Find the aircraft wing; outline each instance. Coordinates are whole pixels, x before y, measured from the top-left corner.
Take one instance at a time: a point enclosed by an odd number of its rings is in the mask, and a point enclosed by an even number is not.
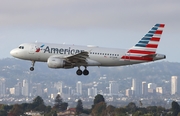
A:
[[[83,52],[70,56],[66,57],[66,60],[71,63],[85,64],[87,64],[86,59],[88,56],[89,58],[88,52],[84,51]]]

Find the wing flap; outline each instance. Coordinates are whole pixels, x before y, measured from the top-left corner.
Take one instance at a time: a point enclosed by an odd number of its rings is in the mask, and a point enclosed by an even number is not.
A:
[[[86,59],[88,56],[89,58],[88,52],[84,51],[83,52],[70,56],[66,57],[66,60],[69,62],[77,64],[87,64]]]

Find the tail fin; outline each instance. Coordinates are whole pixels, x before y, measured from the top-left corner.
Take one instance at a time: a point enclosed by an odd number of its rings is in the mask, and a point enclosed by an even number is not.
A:
[[[156,50],[158,46],[158,44],[160,40],[161,34],[162,36],[163,29],[165,25],[166,24],[157,24],[155,25],[154,25],[150,31],[139,41],[136,45],[129,49],[125,55],[121,57],[121,59],[138,60],[143,60],[152,61],[154,56],[156,55]]]

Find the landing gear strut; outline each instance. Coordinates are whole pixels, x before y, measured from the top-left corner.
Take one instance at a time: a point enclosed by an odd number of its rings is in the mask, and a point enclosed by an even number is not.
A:
[[[82,74],[86,76],[87,75],[89,74],[89,70],[88,72],[86,65],[84,71],[81,70],[79,66],[78,69],[76,72],[76,74],[80,76],[81,74],[82,76]]]
[[[34,71],[34,67],[35,61],[32,61],[32,67],[30,67],[30,71]]]

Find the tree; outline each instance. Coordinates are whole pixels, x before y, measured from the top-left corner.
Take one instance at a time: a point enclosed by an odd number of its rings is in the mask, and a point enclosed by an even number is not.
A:
[[[58,111],[65,111],[67,109],[68,105],[68,103],[64,102],[63,101],[63,100],[59,94],[58,94],[55,99],[55,101],[54,108]]]
[[[55,99],[55,101],[54,108],[59,111],[61,111],[62,103],[62,99],[60,95],[58,94]]]
[[[23,110],[22,106],[18,104],[14,104],[16,105],[13,105],[13,107],[9,113],[8,112],[8,116],[19,116],[23,114],[24,113]]]
[[[134,102],[130,102],[126,107],[129,112],[129,113],[133,113],[136,112],[137,108],[135,103]]]
[[[96,104],[93,109],[91,113],[92,115],[93,116],[106,116],[106,103],[105,102],[101,102],[97,104]]]
[[[83,112],[83,107],[82,100],[79,99],[77,103],[76,110],[76,111],[78,115]]]
[[[40,96],[37,96],[33,101],[32,106],[32,110],[39,111],[45,111],[46,107],[43,100]]]
[[[180,111],[180,107],[178,103],[174,101],[173,101],[171,105],[172,105],[172,112],[173,110],[172,116],[177,116]]]
[[[115,107],[111,105],[109,105],[106,109],[106,114],[107,116],[111,116],[115,115]]]
[[[7,116],[7,112],[4,110],[0,110],[0,116]]]
[[[98,94],[97,96],[96,94],[94,101],[94,105],[95,105],[101,102],[105,102],[105,101],[104,97],[100,94]]]
[[[60,111],[64,111],[67,110],[68,104],[69,103],[64,102],[61,104],[61,107]]]
[[[92,110],[93,109],[95,105],[101,102],[105,102],[105,101],[104,97],[100,94],[99,94],[95,96],[94,103],[92,106]]]
[[[39,96],[37,96],[33,101],[32,105],[35,107],[36,107],[40,105],[44,105],[44,103],[43,99]]]

